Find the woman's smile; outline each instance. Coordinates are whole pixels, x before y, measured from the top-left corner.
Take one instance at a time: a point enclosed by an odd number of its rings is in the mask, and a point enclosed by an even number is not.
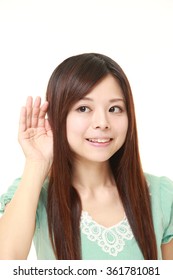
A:
[[[89,143],[91,146],[98,147],[106,147],[112,142],[113,138],[88,138],[90,139],[86,139]]]

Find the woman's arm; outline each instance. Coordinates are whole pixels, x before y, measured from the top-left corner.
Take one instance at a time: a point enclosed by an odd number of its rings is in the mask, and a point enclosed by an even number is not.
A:
[[[163,243],[161,247],[162,251],[162,256],[163,260],[173,260],[173,239],[168,243],[164,244]]]
[[[7,206],[3,215],[0,219],[0,259],[9,259],[13,260],[20,259],[27,259],[28,254],[30,250],[32,240],[35,228],[35,223],[36,211],[40,193],[45,178],[46,170],[46,166],[41,166],[41,164],[37,164],[32,162],[26,162],[24,170],[21,181],[17,190],[12,200]]]
[[[24,170],[19,186],[13,198],[6,208],[4,215],[0,219],[0,259],[26,259],[30,249],[35,227],[35,220],[37,207],[40,193],[43,183],[49,172],[52,162],[53,154],[52,150],[53,142],[52,132],[48,122],[45,118],[48,106],[47,101],[41,106],[41,100],[39,96],[34,103],[31,96],[27,100],[26,106],[22,108],[20,117],[19,130],[19,143],[20,143],[26,158]]]

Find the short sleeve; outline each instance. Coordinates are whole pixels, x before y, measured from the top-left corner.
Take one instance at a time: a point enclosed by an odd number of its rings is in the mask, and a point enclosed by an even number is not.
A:
[[[161,194],[161,204],[163,216],[164,228],[164,235],[163,233],[162,243],[166,243],[170,242],[171,239],[173,239],[173,182],[169,179],[166,177],[162,177],[161,180],[161,190],[160,188]]]
[[[21,179],[22,178],[17,178],[13,183],[7,190],[7,192],[1,195],[0,198],[0,214],[2,214],[4,212],[6,204],[8,204],[10,202],[14,195],[18,187],[19,183]]]

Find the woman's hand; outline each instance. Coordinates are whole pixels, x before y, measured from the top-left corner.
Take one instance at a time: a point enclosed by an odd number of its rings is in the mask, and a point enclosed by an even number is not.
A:
[[[18,139],[27,160],[34,162],[43,162],[51,166],[53,158],[53,137],[51,128],[47,119],[46,120],[46,115],[48,107],[48,102],[46,101],[41,107],[41,98],[37,97],[33,104],[33,98],[29,96],[27,99],[25,107],[22,107],[20,116],[19,127]]]

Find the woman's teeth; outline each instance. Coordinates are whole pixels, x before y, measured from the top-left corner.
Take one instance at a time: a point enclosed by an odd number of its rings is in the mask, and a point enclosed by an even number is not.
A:
[[[96,143],[106,143],[111,141],[109,140],[113,140],[109,138],[105,139],[87,139],[88,141]]]

